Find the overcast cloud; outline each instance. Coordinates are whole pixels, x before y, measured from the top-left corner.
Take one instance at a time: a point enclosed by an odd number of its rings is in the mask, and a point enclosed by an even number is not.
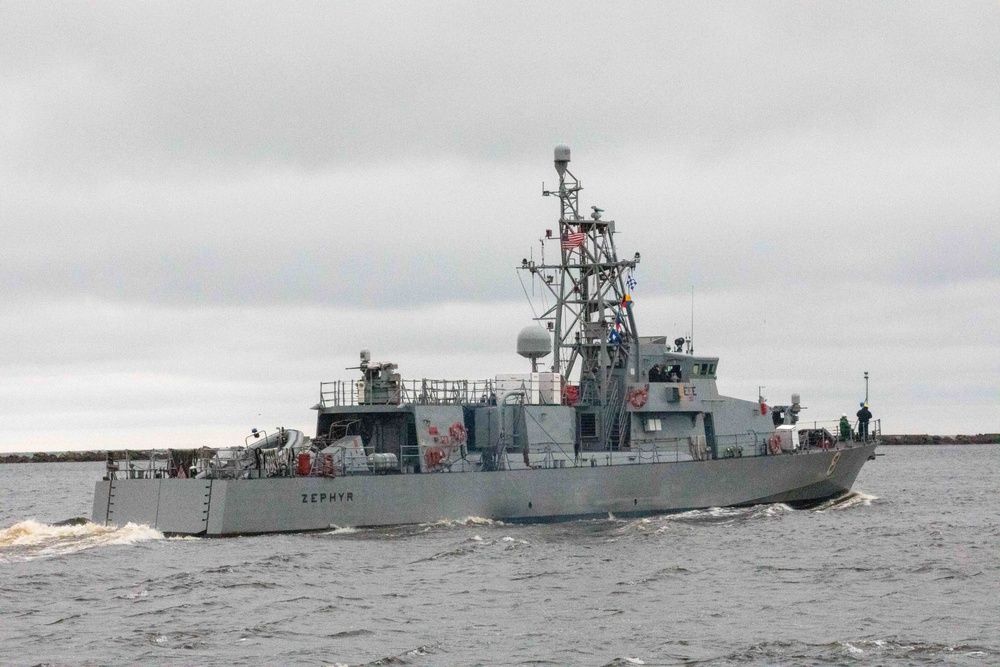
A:
[[[543,182],[556,184],[551,148],[565,142],[573,148],[572,170],[583,181],[582,206],[599,205],[618,222],[620,254],[642,253],[635,295],[640,334],[688,334],[694,288],[696,351],[721,356],[720,385],[729,394],[781,402],[798,391],[814,420],[853,414],[864,395],[863,371],[870,371],[872,408],[887,433],[1000,432],[1000,3],[900,2],[398,3],[172,3],[0,2],[0,451],[241,443],[249,427],[295,426],[311,432],[319,380],[350,379],[361,347],[399,364],[404,377],[475,378],[526,370],[512,343],[532,314],[513,269],[558,218],[558,201],[540,196]]]

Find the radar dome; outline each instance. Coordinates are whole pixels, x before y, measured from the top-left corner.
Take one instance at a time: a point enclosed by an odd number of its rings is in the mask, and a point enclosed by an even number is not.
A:
[[[570,160],[570,149],[567,145],[559,144],[554,150],[554,161],[556,169],[561,178],[565,173]]]
[[[531,325],[521,330],[517,337],[517,353],[521,356],[533,360],[541,358],[551,353],[552,345],[548,332],[543,328],[539,326]]]

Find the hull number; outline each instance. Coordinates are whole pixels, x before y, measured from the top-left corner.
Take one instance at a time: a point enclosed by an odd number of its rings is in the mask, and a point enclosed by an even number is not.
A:
[[[831,462],[827,472],[827,476],[830,476],[835,470],[841,456],[841,452],[837,451]]]

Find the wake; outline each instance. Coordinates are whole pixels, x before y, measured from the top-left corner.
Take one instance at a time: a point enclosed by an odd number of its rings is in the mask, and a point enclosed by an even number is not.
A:
[[[117,545],[131,545],[152,540],[165,539],[162,533],[148,526],[129,523],[122,527],[104,526],[88,522],[79,523],[75,521],[47,524],[29,519],[0,530],[0,562],[21,562],[42,558],[65,555],[97,547]]]
[[[826,500],[816,506],[807,509],[817,512],[822,512],[830,510],[842,510],[854,507],[867,507],[871,505],[874,500],[879,500],[876,496],[859,491],[850,491],[839,496]]]

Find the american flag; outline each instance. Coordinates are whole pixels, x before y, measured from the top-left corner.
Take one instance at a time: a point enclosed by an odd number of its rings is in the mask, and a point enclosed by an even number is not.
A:
[[[584,232],[575,232],[569,233],[564,231],[561,240],[561,247],[565,250],[571,250],[580,246],[584,243],[586,236]]]
[[[630,272],[627,277],[626,284],[629,290],[635,289],[637,282]]]

